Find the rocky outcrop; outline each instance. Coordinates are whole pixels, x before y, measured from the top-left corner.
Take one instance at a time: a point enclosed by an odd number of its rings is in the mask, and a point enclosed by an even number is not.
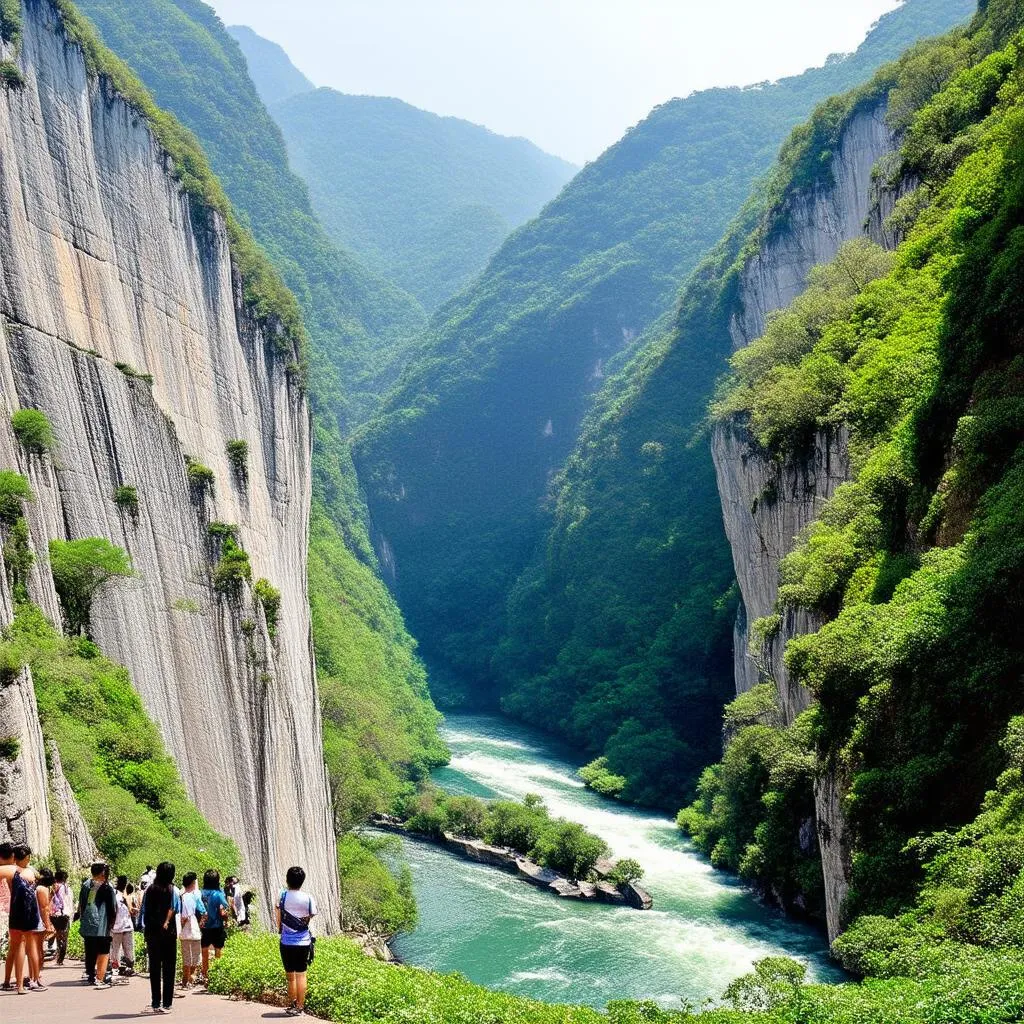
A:
[[[635,882],[620,887],[604,880],[604,875],[614,867],[615,861],[603,860],[595,870],[596,882],[570,879],[549,868],[539,865],[510,848],[491,845],[477,839],[472,839],[446,832],[439,836],[424,834],[411,829],[396,816],[385,814],[374,814],[369,822],[376,828],[436,844],[465,859],[495,867],[513,874],[528,884],[544,889],[562,898],[590,900],[633,907],[642,911],[653,907],[653,898]]]
[[[0,463],[28,476],[35,496],[28,513],[35,548],[45,553],[49,539],[103,536],[131,553],[137,578],[101,595],[92,612],[91,633],[108,656],[124,665],[178,766],[190,795],[211,824],[237,842],[265,915],[287,866],[300,862],[316,881],[325,929],[336,928],[339,904],[331,804],[323,762],[318,700],[313,669],[305,572],[310,486],[310,424],[307,403],[277,350],[274,326],[258,323],[246,305],[224,218],[186,195],[142,114],[114,93],[108,81],[89,77],[80,48],[66,39],[59,16],[48,0],[25,0],[18,60],[25,86],[0,90]],[[275,632],[247,586],[236,600],[217,593],[210,580],[218,549],[207,533],[211,520],[235,524],[256,578],[264,577],[282,593]],[[57,438],[53,454],[28,457],[3,425],[18,406],[44,410]],[[56,621],[59,609],[44,558],[31,585],[31,597]],[[214,470],[213,489],[197,488],[185,473],[187,456]],[[122,484],[138,489],[138,510],[121,509],[112,498]],[[227,442],[246,441],[249,458],[243,472],[228,459]]]
[[[47,742],[47,751],[52,797],[52,823],[54,843],[61,842],[66,850],[68,863],[80,867],[87,865],[98,858],[98,848],[85,821],[71,787],[64,774],[59,751],[53,740]]]
[[[784,609],[778,628],[756,655],[749,650],[750,626],[759,619],[775,615],[781,560],[791,551],[800,532],[817,518],[823,505],[850,475],[847,431],[821,432],[804,460],[778,464],[753,449],[743,425],[731,422],[715,427],[712,437],[712,450],[727,536],[731,546],[742,602],[735,633],[737,693],[746,691],[761,679],[771,679],[776,685],[785,725],[790,723],[809,706],[810,695],[802,685],[791,685],[783,660],[784,646],[790,637],[816,629],[821,624],[803,610]]]
[[[724,519],[742,599],[734,633],[734,667],[737,692],[744,692],[763,679],[776,683],[783,723],[789,724],[810,705],[810,692],[790,680],[782,656],[790,638],[818,629],[822,622],[803,609],[777,609],[780,562],[794,548],[799,533],[819,516],[822,506],[850,475],[849,436],[844,428],[818,434],[805,457],[781,463],[764,455],[752,442],[742,422],[732,421],[714,427],[712,449]],[[773,212],[756,251],[742,268],[730,328],[734,348],[741,348],[763,335],[769,314],[789,305],[804,289],[813,266],[830,261],[845,242],[866,234],[879,244],[892,246],[899,241],[899,229],[889,222],[896,203],[913,188],[913,183],[887,184],[885,175],[874,175],[875,167],[898,148],[898,141],[885,121],[885,101],[852,114],[835,149],[827,179],[813,188],[795,191]],[[816,786],[817,833],[821,851],[830,939],[838,935],[849,876],[841,782],[825,770]],[[757,620],[778,615],[771,628],[750,651],[751,629]]]

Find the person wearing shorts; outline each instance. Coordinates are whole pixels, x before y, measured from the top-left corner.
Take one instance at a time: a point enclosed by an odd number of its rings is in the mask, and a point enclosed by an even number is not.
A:
[[[109,868],[105,862],[95,862],[91,868],[91,878],[83,882],[79,897],[78,915],[85,952],[85,982],[99,988],[107,988],[106,973],[111,945],[111,931],[116,915],[114,891],[108,882]]]
[[[55,881],[51,891],[50,915],[53,928],[56,948],[56,965],[61,966],[64,962],[67,950],[68,937],[71,921],[71,915],[74,910],[72,893],[68,881],[68,873],[64,870],[58,870],[55,874]]]
[[[211,869],[204,873],[203,886],[201,897],[206,913],[205,920],[201,929],[201,944],[202,978],[204,984],[208,979],[210,949],[214,949],[214,960],[221,957],[226,938],[226,925],[229,914],[229,904],[220,886],[220,876],[218,871]]]
[[[182,987],[187,989],[193,986],[195,974],[201,963],[201,921],[206,915],[206,908],[197,887],[197,876],[195,872],[189,872],[184,875],[182,885],[179,937],[182,951]]]
[[[111,961],[112,969],[122,977],[130,977],[134,972],[134,924],[126,893],[128,882],[127,876],[121,875],[116,878],[115,889],[115,918],[112,930]]]
[[[290,1004],[286,1012],[290,1017],[303,1015],[307,988],[306,974],[313,946],[313,939],[309,926],[312,919],[318,913],[314,898],[301,890],[305,880],[305,872],[301,867],[293,866],[286,873],[287,888],[281,893],[275,912],[276,923],[280,937],[280,954],[288,982]]]

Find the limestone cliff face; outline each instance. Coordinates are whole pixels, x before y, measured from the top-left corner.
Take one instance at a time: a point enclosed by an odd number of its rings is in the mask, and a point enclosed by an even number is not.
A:
[[[776,614],[780,562],[791,552],[801,531],[817,518],[823,505],[851,473],[846,429],[819,433],[808,456],[781,464],[764,456],[752,443],[741,422],[718,424],[712,435],[712,449],[727,536],[731,545],[742,601],[734,635],[736,687],[740,693],[766,677],[776,682],[784,724],[789,724],[810,704],[810,693],[789,679],[782,656],[790,638],[818,629],[822,623],[804,610],[783,609],[778,627],[754,656],[749,650],[750,630],[755,620]],[[773,218],[775,226],[741,271],[737,300],[729,325],[734,347],[741,348],[763,335],[769,314],[790,304],[805,288],[811,268],[832,259],[844,243],[866,233],[880,244],[892,246],[899,240],[887,221],[894,205],[910,185],[883,189],[872,175],[877,164],[896,150],[899,143],[885,122],[885,102],[851,116],[834,153],[828,183],[789,196]],[[817,830],[825,880],[827,920],[830,939],[839,933],[850,868],[842,809],[843,783],[824,771],[816,787]]]
[[[125,665],[197,805],[214,827],[236,840],[265,915],[287,866],[300,862],[314,881],[326,928],[336,922],[338,901],[335,848],[312,656],[305,570],[310,489],[310,425],[308,405],[275,350],[273,328],[261,328],[246,309],[223,218],[186,196],[143,117],[101,80],[89,79],[80,49],[67,40],[49,0],[23,0],[23,38],[16,58],[26,84],[0,93],[0,463],[27,475],[36,498],[28,510],[33,543],[43,557],[31,583],[31,597],[56,621],[60,611],[44,557],[49,539],[103,536],[130,552],[138,577],[103,593],[93,609],[91,631],[106,654]],[[210,581],[218,550],[207,529],[211,520],[235,524],[256,578],[264,577],[282,592],[275,637],[248,588],[237,601],[217,594]],[[53,424],[57,447],[46,456],[26,456],[5,424],[18,406],[40,408]],[[186,456],[214,470],[213,492],[197,492],[186,475]],[[235,472],[225,451],[231,439],[248,442],[248,472]],[[112,498],[121,484],[138,488],[138,514],[121,510]],[[152,384],[117,367],[118,363],[152,377]]]

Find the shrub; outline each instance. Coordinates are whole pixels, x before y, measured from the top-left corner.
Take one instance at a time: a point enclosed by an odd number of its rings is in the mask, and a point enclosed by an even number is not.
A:
[[[27,479],[22,475],[10,470],[0,470],[0,523],[12,526],[23,515],[23,503],[32,500],[33,495]]]
[[[30,544],[30,535],[27,522],[24,517],[19,517],[10,529],[3,547],[3,558],[16,601],[26,599],[28,577],[35,559]]]
[[[248,473],[249,446],[246,440],[228,440],[226,444],[226,453],[229,461],[238,479],[243,481],[247,479]]]
[[[639,862],[631,858],[626,858],[619,861],[608,875],[608,880],[618,886],[622,887],[642,879],[645,873]]]
[[[400,862],[401,844],[397,837],[374,838],[348,833],[340,838],[338,846],[339,876],[343,927],[348,930],[356,930],[389,936],[412,929],[416,923],[417,915],[411,875],[408,865]]]
[[[559,821],[542,833],[536,845],[535,854],[540,863],[573,879],[586,879],[594,867],[598,859],[608,854],[609,850],[603,840],[587,831],[581,824],[568,821]]]
[[[197,613],[201,610],[199,603],[193,599],[181,597],[175,600],[172,604],[172,609],[176,611],[191,613]]]
[[[94,537],[70,541],[50,540],[49,547],[51,570],[69,633],[79,633],[88,630],[92,603],[97,594],[113,579],[134,576],[130,558],[125,551],[103,538]]]
[[[212,469],[198,462],[190,456],[186,456],[186,472],[194,497],[200,500],[213,491],[215,477]]]
[[[24,666],[24,659],[16,646],[10,643],[0,643],[0,685],[9,685],[14,682]]]
[[[243,583],[251,581],[251,567],[248,554],[230,535],[223,538],[220,558],[213,572],[213,587],[219,593],[235,600],[240,593]]]
[[[17,736],[0,738],[0,760],[11,762],[16,760],[20,751],[20,741]]]
[[[13,61],[0,61],[0,83],[9,88],[20,88],[24,86],[25,82],[24,77],[18,66]]]
[[[114,494],[114,501],[118,508],[125,512],[133,517],[137,515],[139,507],[139,500],[137,488],[133,485],[121,485],[116,490]]]
[[[208,524],[208,534],[211,538],[222,539],[229,538],[237,541],[238,533],[238,526],[216,521]]]
[[[609,770],[607,757],[602,756],[579,769],[577,774],[586,784],[590,788],[601,795],[614,798],[619,796],[626,785],[627,781],[626,777],[614,773]]]
[[[281,595],[279,590],[263,577],[256,581],[253,588],[254,596],[263,608],[269,635],[273,638],[276,634],[280,608]]]
[[[11,416],[11,424],[18,441],[29,455],[42,455],[52,450],[54,443],[54,434],[49,420],[42,411],[35,409],[20,409]]]

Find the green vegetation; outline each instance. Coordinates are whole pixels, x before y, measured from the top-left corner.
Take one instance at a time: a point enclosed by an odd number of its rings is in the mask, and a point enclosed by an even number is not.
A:
[[[24,503],[32,500],[33,496],[29,482],[23,475],[11,470],[0,470],[0,524],[10,527],[24,514]]]
[[[154,380],[153,375],[146,373],[142,373],[129,364],[122,362],[115,362],[115,366],[122,374],[131,379],[136,379],[141,380],[145,383],[152,385]]]
[[[193,599],[181,597],[176,599],[171,606],[173,610],[183,612],[194,614],[200,612],[200,605]]]
[[[318,1017],[350,1024],[556,1024],[817,1024],[1015,1024],[1024,1012],[1024,965],[997,952],[975,957],[960,956],[944,962],[934,957],[931,970],[917,970],[907,977],[888,977],[859,984],[803,985],[803,966],[780,957],[759,961],[753,974],[733,982],[726,995],[728,1006],[699,1012],[664,1011],[652,1002],[612,1002],[604,1014],[592,1008],[541,1003],[475,986],[457,974],[444,975],[372,960],[346,939],[320,938],[316,958],[310,969],[307,1008]],[[287,990],[273,935],[238,935],[229,940],[224,957],[211,965],[210,991],[256,999]]]
[[[220,535],[219,557],[212,574],[213,587],[218,593],[232,600],[237,600],[241,594],[243,584],[251,581],[252,575],[251,564],[248,554],[237,541],[234,532]]]
[[[316,87],[291,62],[284,50],[277,44],[262,37],[246,26],[236,25],[227,27],[228,33],[235,39],[246,59],[249,75],[261,98],[268,107],[291,96],[305,92],[312,92]]]
[[[552,818],[540,797],[529,793],[522,803],[505,800],[486,801],[470,796],[454,796],[428,785],[397,801],[395,809],[410,830],[436,838],[448,831],[465,838],[480,839],[497,846],[508,847],[540,864],[574,879],[587,879],[598,859],[608,855],[609,849],[602,840],[577,823]]]
[[[270,108],[282,130],[293,165],[309,186],[314,209],[334,243],[354,253],[371,268],[415,296],[429,312],[436,309],[480,273],[511,230],[536,216],[570,179],[578,168],[543,152],[524,138],[506,138],[470,122],[429,113],[394,98],[346,95],[327,88],[302,92]],[[388,174],[380,173],[385,160]]]
[[[234,472],[239,480],[245,481],[248,476],[249,444],[244,440],[228,440],[226,444],[226,454]]]
[[[263,609],[268,631],[271,638],[275,637],[277,628],[280,609],[281,595],[280,591],[276,588],[265,578],[259,578],[253,586],[253,592],[255,599],[259,602]]]
[[[139,508],[139,499],[137,487],[133,485],[121,485],[115,490],[114,497],[114,501],[118,508],[132,516],[136,516]]]
[[[16,519],[7,531],[3,546],[2,553],[13,595],[17,601],[27,599],[27,585],[29,574],[36,558],[31,547],[27,521],[23,516]]]
[[[617,862],[607,877],[609,881],[618,886],[622,887],[641,880],[644,876],[645,872],[639,862],[631,858],[627,858]]]
[[[71,634],[88,634],[92,603],[97,594],[114,580],[134,576],[131,560],[124,550],[103,538],[94,537],[68,541],[49,540],[50,569],[59,599],[67,630]]]
[[[168,859],[176,863],[179,871],[216,866],[223,872],[239,870],[240,862],[234,844],[215,833],[188,799],[173,760],[166,754],[156,726],[149,720],[125,670],[104,658],[97,647],[84,637],[63,638],[33,605],[20,605],[14,623],[4,634],[5,643],[31,666],[44,736],[56,742],[65,772],[100,851],[120,871],[136,878],[148,864]]]
[[[198,500],[203,500],[208,493],[212,495],[215,479],[213,470],[194,459],[190,456],[186,456],[186,474],[194,497]]]
[[[11,762],[16,761],[20,750],[20,740],[16,737],[0,738],[0,760]]]
[[[18,441],[29,455],[42,455],[52,450],[55,442],[52,425],[43,411],[32,409],[20,409],[11,415],[11,426]]]
[[[24,86],[24,77],[19,68],[14,62],[5,60],[0,62],[0,81],[6,88],[20,88]]]
[[[747,233],[733,237],[695,276],[674,313],[678,283],[694,270],[740,210],[756,178],[767,170],[787,132],[829,93],[859,83],[925,33],[943,30],[971,13],[972,2],[909,2],[883,18],[855,56],[757,90],[713,90],[664,104],[577,177],[539,217],[509,238],[479,281],[436,313],[423,349],[377,416],[356,436],[355,459],[376,527],[399,566],[393,587],[431,671],[433,692],[443,703],[493,706],[569,738],[592,758],[606,756],[610,774],[625,777],[624,799],[678,807],[707,763],[719,755],[719,715],[732,690],[733,571],[707,448],[691,443],[706,417],[706,403],[732,349],[720,285]]]
[[[609,770],[607,757],[602,756],[579,769],[578,774],[588,787],[604,796],[617,797],[621,794],[628,781],[626,777],[621,775],[616,775]]]
[[[21,28],[21,5],[20,0],[0,0],[0,40],[16,45],[20,42]]]
[[[350,832],[340,837],[338,851],[342,922],[343,929],[387,937],[414,928],[417,914],[410,869],[407,864],[399,864],[401,845],[396,837],[373,838]]]

